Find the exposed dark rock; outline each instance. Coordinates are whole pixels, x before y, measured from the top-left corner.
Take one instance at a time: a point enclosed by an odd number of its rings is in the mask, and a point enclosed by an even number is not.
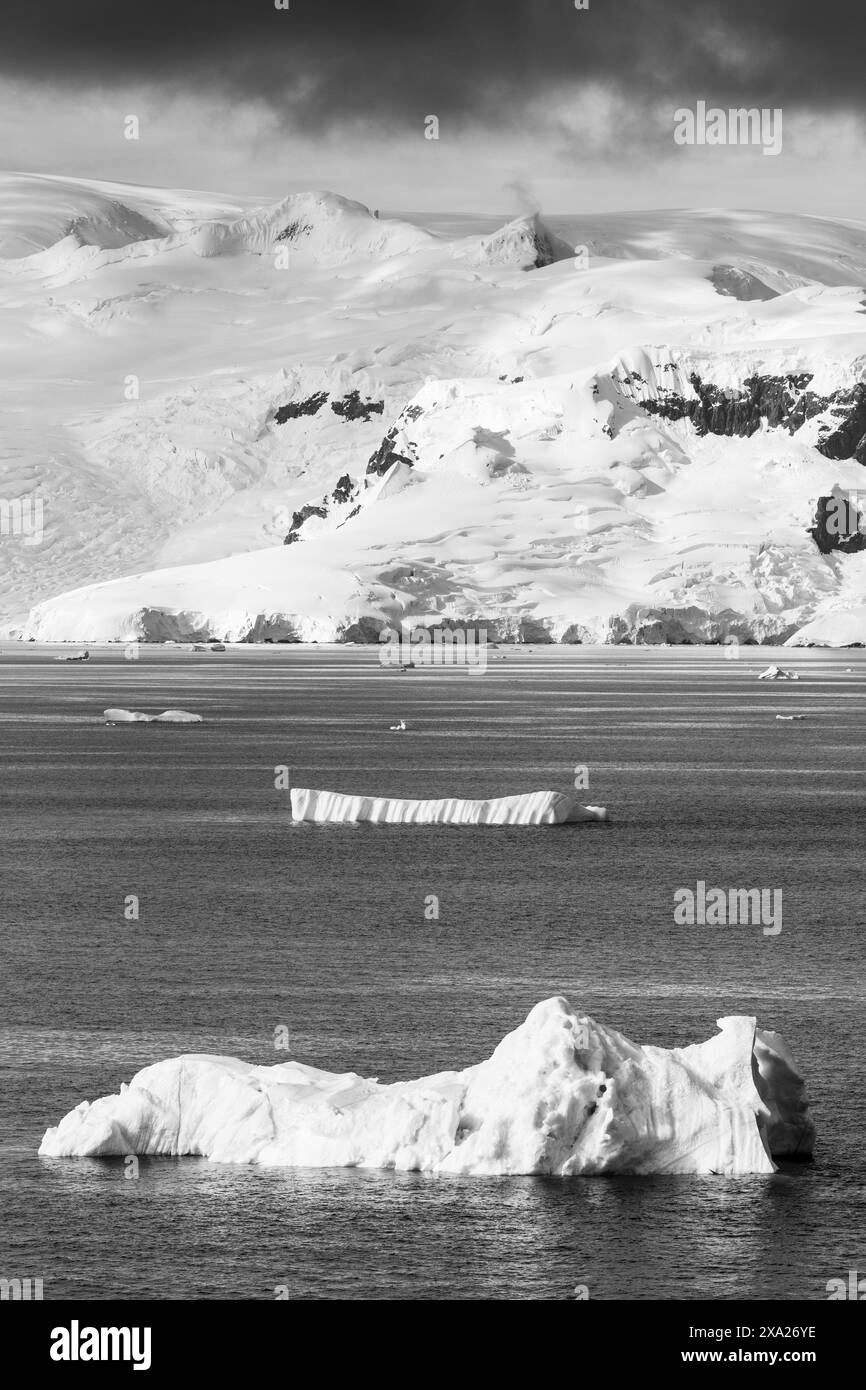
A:
[[[278,408],[273,415],[275,423],[281,425],[291,419],[315,415],[327,401],[329,397],[327,392],[320,392],[298,402],[292,402]]]
[[[838,495],[826,495],[818,498],[817,507],[813,525],[808,531],[822,554],[828,554],[835,550],[844,553],[856,553],[866,549],[866,519],[850,500]]]
[[[305,522],[312,516],[326,518],[330,513],[332,504],[342,505],[354,499],[359,493],[359,484],[347,473],[340,477],[331,494],[323,498],[320,505],[310,504],[293,513],[292,523],[288,533],[284,539],[284,544],[293,544],[301,539],[300,532]],[[360,506],[356,506],[346,519],[347,520],[358,513]]]
[[[327,497],[321,506],[317,506],[310,504],[293,513],[292,523],[289,532],[284,539],[284,545],[293,544],[300,539],[298,533],[306,520],[315,515],[325,519],[328,515],[327,506]]]
[[[310,234],[313,228],[309,225],[298,221],[293,221],[284,228],[276,237],[276,241],[297,241],[302,237]]]
[[[639,401],[640,407],[650,414],[673,420],[689,419],[700,436],[708,434],[747,437],[757,432],[765,421],[771,427],[785,427],[791,434],[808,419],[826,409],[829,402],[805,389],[812,378],[809,374],[778,376],[753,376],[746,379],[742,388],[723,388],[702,381],[696,372],[689,377],[696,398],[687,399],[666,388],[660,388],[657,398]]]
[[[414,459],[398,452],[395,443],[399,427],[395,425],[389,430],[378,449],[371,457],[368,463],[366,471],[368,475],[384,476],[394,463],[402,462],[413,468]]]
[[[820,441],[818,448],[827,457],[838,461],[852,457],[866,466],[866,384],[859,383],[851,389],[835,393],[830,399],[832,403],[832,414],[840,418],[840,425],[835,429],[831,429]]]
[[[653,398],[637,400],[637,404],[648,414],[671,420],[689,419],[699,434],[749,437],[765,424],[772,428],[783,428],[792,435],[810,418],[828,412],[838,425],[823,423],[816,447],[824,456],[836,460],[853,458],[866,466],[866,382],[823,396],[808,389],[812,376],[808,372],[781,376],[751,376],[738,388],[724,388],[702,381],[696,372],[688,377],[696,397],[687,398],[662,386]],[[626,386],[646,384],[637,372],[630,372],[621,379]]]
[[[339,479],[333,491],[332,496],[333,500],[338,503],[343,503],[350,500],[355,490],[355,485],[350,475],[344,474]]]
[[[358,390],[354,389],[346,394],[342,400],[334,400],[331,404],[332,411],[348,421],[361,420],[368,422],[373,414],[382,415],[384,411],[384,401],[362,400]]]

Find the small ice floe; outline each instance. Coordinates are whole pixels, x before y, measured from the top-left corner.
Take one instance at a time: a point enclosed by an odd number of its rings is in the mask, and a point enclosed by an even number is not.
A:
[[[758,675],[758,680],[799,680],[798,675],[792,671],[780,667],[776,665],[771,665]]]
[[[159,715],[153,715],[137,711],[132,711],[120,708],[112,708],[104,711],[104,719],[107,724],[132,723],[150,723],[154,722],[190,724],[203,722],[202,716],[183,710],[170,709]]]
[[[790,715],[778,714],[774,718],[781,721],[788,721],[801,720],[808,717],[804,714],[794,714]]]
[[[210,650],[213,652],[226,652],[226,647],[224,643],[218,642],[214,642],[210,644]]]
[[[407,727],[405,720],[401,718],[398,723],[393,725],[389,726],[390,731],[405,731]]]
[[[54,658],[57,662],[71,663],[87,661],[91,658],[88,649],[78,653],[67,655],[62,655]]]

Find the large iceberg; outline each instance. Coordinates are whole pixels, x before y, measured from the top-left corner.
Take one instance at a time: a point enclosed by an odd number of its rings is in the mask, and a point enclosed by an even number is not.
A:
[[[488,1060],[462,1070],[389,1085],[351,1073],[333,1074],[293,1060],[266,1067],[223,1057],[188,1054],[144,1068],[116,1095],[80,1104],[44,1135],[39,1153],[52,1156],[199,1155],[215,1161],[315,1167],[352,1166],[467,1174],[720,1174],[729,1176],[774,1172],[773,1156],[810,1156],[814,1137],[802,1081],[781,1038],[757,1028],[755,1018],[738,1016],[719,1019],[720,1032],[705,1043],[675,1049],[639,1045],[574,1010],[563,997],[536,1004],[523,1024],[504,1038]]]
[[[545,825],[578,822],[606,821],[609,815],[604,807],[582,806],[572,793],[547,790],[482,800],[464,800],[453,798],[426,800],[362,796],[295,787],[291,792],[292,820],[325,823],[354,823],[360,821],[393,824],[518,825]]]

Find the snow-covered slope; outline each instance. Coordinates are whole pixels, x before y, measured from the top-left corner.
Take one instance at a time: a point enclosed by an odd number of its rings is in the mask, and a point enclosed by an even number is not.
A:
[[[719,1020],[720,1033],[705,1043],[680,1049],[640,1046],[574,1010],[563,997],[538,1003],[521,1026],[505,1037],[488,1060],[464,1070],[388,1085],[352,1073],[334,1074],[294,1061],[264,1068],[228,1058],[188,1055],[146,1067],[118,1095],[80,1104],[44,1135],[39,1153],[56,1156],[203,1155],[216,1161],[308,1166],[357,1166],[477,1174],[711,1173],[731,1176],[775,1171],[772,1156],[809,1156],[814,1136],[802,1082],[780,1037],[756,1028],[755,1018],[732,1017]]]
[[[0,504],[0,623],[41,640],[338,638],[373,635],[385,621],[451,619],[543,641],[866,640],[866,556],[819,547],[810,531],[820,498],[859,487],[866,455],[866,229],[819,219],[714,212],[518,220],[498,230],[444,236],[327,193],[295,194],[271,206],[201,194],[16,175],[0,181]],[[24,498],[42,503],[41,535],[14,511]]]

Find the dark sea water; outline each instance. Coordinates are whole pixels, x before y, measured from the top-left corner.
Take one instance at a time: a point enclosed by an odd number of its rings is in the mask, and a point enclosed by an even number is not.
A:
[[[86,666],[57,665],[53,649],[7,645],[0,659],[0,1065],[0,1277],[42,1277],[47,1298],[269,1299],[284,1285],[292,1298],[568,1299],[582,1283],[594,1299],[826,1299],[826,1280],[866,1269],[863,825],[866,793],[866,654],[745,650],[729,661],[720,649],[499,649],[487,673],[383,670],[373,648],[251,648],[210,655],[144,648],[137,662],[104,648]],[[711,1036],[717,1016],[742,1011],[781,1031],[807,1077],[819,1138],[813,1165],[788,1165],[771,1178],[459,1178],[353,1170],[272,1170],[188,1160],[141,1160],[139,1180],[126,1179],[123,1160],[48,1160],[36,1156],[42,1133],[78,1102],[114,1091],[140,1067],[186,1050],[275,1063],[274,1030],[284,1024],[298,1060],[397,1080],[482,1061],[538,1000],[558,993],[639,1042],[676,1046]],[[590,767],[588,800],[611,808],[610,828],[291,827],[288,794],[274,789],[274,768],[285,763],[295,784],[378,794],[480,796],[572,784],[575,764]],[[697,883],[783,890],[783,929],[674,927],[673,891]],[[154,712],[180,706],[203,714],[203,726],[103,726],[100,711],[115,704]],[[757,683],[757,672],[772,659],[801,673],[799,683]],[[426,895],[440,897],[440,921],[424,920]],[[124,920],[124,899],[139,896],[140,921]],[[775,713],[797,711],[808,720],[777,723]],[[407,734],[386,732],[403,715]]]

